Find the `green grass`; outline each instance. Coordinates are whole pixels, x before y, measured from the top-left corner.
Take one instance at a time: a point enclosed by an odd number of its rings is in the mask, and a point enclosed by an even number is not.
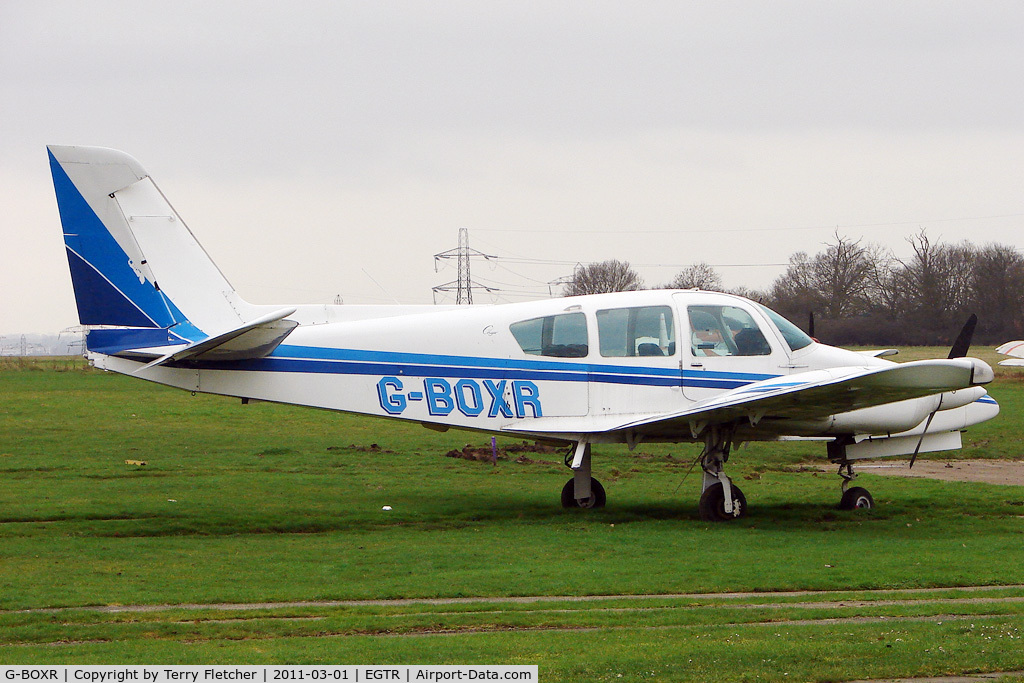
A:
[[[635,454],[618,447],[595,447],[595,475],[607,486],[609,506],[601,511],[562,510],[557,495],[568,474],[558,453],[528,453],[529,461],[474,462],[444,456],[468,443],[487,446],[488,437],[272,404],[253,404],[171,390],[62,361],[3,363],[0,380],[0,663],[536,663],[547,680],[826,680],[1024,669],[1024,557],[1024,491],[1018,487],[861,476],[879,506],[866,514],[835,511],[840,481],[831,472],[799,471],[808,460],[823,460],[823,444],[752,444],[734,452],[729,469],[747,494],[751,514],[734,524],[708,526],[696,516],[700,472],[687,474],[698,446],[643,445]],[[990,391],[1003,407],[1001,416],[966,433],[963,456],[1018,458],[1024,383],[1002,371]],[[207,608],[111,613],[77,609],[84,606],[417,598],[506,598],[512,596],[552,596],[529,604],[475,600],[456,604],[335,605],[237,610]],[[968,602],[964,592],[882,594],[866,591],[979,585],[1012,586],[985,592],[985,602]],[[664,597],[672,594],[831,590],[826,596]],[[559,596],[654,596],[577,602]]]

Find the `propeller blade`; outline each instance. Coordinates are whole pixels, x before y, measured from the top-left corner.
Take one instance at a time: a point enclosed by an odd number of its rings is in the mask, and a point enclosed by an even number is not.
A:
[[[949,359],[966,357],[969,350],[976,325],[978,321],[977,315],[972,313],[961,330],[952,347],[948,356]]]
[[[813,311],[810,310],[808,320],[808,336],[815,338],[815,333],[814,316]]]
[[[924,439],[929,427],[939,408],[936,408],[936,410],[931,412],[928,418],[923,431],[909,463],[908,469],[912,469],[913,466],[917,458]],[[939,406],[941,408],[941,398]]]

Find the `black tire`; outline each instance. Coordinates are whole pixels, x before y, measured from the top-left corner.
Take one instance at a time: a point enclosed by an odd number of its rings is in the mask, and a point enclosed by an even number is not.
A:
[[[699,502],[699,511],[701,519],[708,522],[716,522],[729,521],[747,516],[747,503],[744,494],[734,483],[731,488],[734,510],[733,514],[727,514],[725,510],[725,499],[724,488],[721,483],[716,483],[704,491]]]
[[[574,479],[569,479],[563,488],[561,494],[561,499],[562,507],[567,508],[582,508],[586,509],[603,508],[606,503],[606,495],[603,487],[598,480],[591,478],[591,496],[583,500],[577,500],[575,497],[575,484]]]
[[[844,492],[839,505],[839,509],[843,510],[870,509],[874,507],[874,502],[872,497],[868,491],[862,487],[851,487]]]

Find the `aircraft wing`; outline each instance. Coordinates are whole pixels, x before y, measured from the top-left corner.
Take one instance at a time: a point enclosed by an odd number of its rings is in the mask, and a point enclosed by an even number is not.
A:
[[[899,354],[898,349],[880,349],[878,350],[866,350],[856,352],[862,355],[872,357],[886,357]]]
[[[813,420],[836,414],[956,390],[989,382],[994,378],[990,367],[981,362],[968,358],[917,361],[880,367],[849,367],[810,371],[755,382],[726,392],[680,411],[644,416],[602,416],[589,425],[589,429],[580,430],[580,418],[543,418],[517,423],[510,429],[569,433],[573,432],[602,433],[633,430],[637,433],[675,431],[685,431],[691,423],[719,424],[742,420],[755,424],[765,418],[799,420]]]
[[[999,362],[999,365],[1008,366],[1024,366],[1024,341],[1020,340],[1004,343],[996,349],[996,352],[1005,355],[1011,356],[1012,358]]]

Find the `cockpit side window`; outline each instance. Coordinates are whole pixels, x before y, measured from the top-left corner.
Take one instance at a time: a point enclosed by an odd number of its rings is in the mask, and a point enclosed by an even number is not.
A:
[[[531,319],[510,324],[510,330],[523,351],[531,355],[558,357],[586,357],[589,351],[587,327],[585,313],[575,312]]]
[[[794,324],[776,312],[762,305],[758,305],[761,309],[770,319],[776,326],[789,347],[793,351],[803,348],[812,344],[814,340],[800,329]]]
[[[715,305],[688,306],[688,313],[691,330],[691,354],[696,357],[725,356],[751,356],[770,355],[772,350],[764,335],[748,312],[739,307]]]
[[[672,356],[676,353],[675,329],[672,310],[670,306],[647,306],[599,310],[597,316],[600,352],[603,357]]]

